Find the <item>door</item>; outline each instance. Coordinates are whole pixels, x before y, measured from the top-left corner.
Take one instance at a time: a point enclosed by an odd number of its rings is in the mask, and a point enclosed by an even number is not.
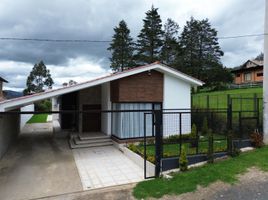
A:
[[[83,113],[82,122],[82,126],[83,132],[100,132],[101,130],[101,112],[90,112],[86,113]],[[96,104],[92,105],[83,105],[83,111],[101,111],[101,105],[99,104]]]

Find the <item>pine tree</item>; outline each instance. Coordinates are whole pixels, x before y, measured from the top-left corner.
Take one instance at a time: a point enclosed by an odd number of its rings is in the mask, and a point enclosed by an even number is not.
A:
[[[167,21],[164,26],[164,33],[163,46],[161,50],[161,61],[165,64],[172,66],[174,64],[177,53],[178,55],[179,48],[178,39],[177,41],[178,35],[179,25],[174,21],[172,19],[168,18]]]
[[[27,79],[26,85],[27,87],[24,91],[24,93],[25,95],[30,94],[42,92],[46,89],[51,89],[53,84],[54,84],[53,80],[51,77],[50,71],[46,68],[46,66],[43,61],[41,61],[37,64],[35,64]]]
[[[110,58],[111,64],[110,66],[113,71],[122,71],[124,70],[135,66],[135,64],[133,60],[133,50],[134,52],[133,44],[133,40],[130,35],[130,31],[127,26],[126,22],[124,20],[120,21],[118,27],[114,27],[115,34],[113,35],[113,39],[108,50],[110,50],[112,54],[112,57]]]
[[[262,61],[264,60],[264,54],[261,52],[257,57],[256,55],[255,60]]]
[[[163,43],[163,37],[162,22],[159,14],[158,13],[158,8],[155,8],[152,6],[151,10],[147,11],[145,19],[143,19],[143,27],[138,36],[137,45],[137,53],[136,58],[138,62],[138,64],[146,64],[154,62],[160,59],[160,51],[162,47]]]
[[[194,19],[192,16],[189,22],[188,20],[184,28],[180,38],[180,43],[182,48],[183,54],[183,59],[180,64],[183,71],[191,75],[204,81],[205,78],[208,71],[214,67],[221,65],[220,59],[224,54],[219,45],[217,36],[217,32],[211,25],[207,19],[201,20],[201,21]]]

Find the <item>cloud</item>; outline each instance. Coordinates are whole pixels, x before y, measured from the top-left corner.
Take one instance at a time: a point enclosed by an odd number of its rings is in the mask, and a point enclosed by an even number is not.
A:
[[[110,73],[110,71],[102,68],[101,64],[102,60],[99,60],[99,62],[92,62],[82,57],[76,58],[70,58],[66,64],[67,65],[46,65],[49,70],[54,81],[53,88],[61,87],[64,82],[69,82],[69,80],[73,80],[77,82],[81,82],[96,78],[104,75]],[[26,81],[29,74],[33,67],[30,63],[19,62],[9,61],[0,61],[1,71],[2,69],[1,76],[9,81],[9,83],[5,83],[4,89],[12,89],[18,91],[22,91],[26,86]]]
[[[78,0],[74,1],[68,0],[41,1],[31,0],[15,1],[5,0],[1,0],[0,7],[0,37],[48,38],[55,39],[78,39],[101,40],[110,40],[113,34],[113,29],[122,18],[126,21],[131,31],[131,35],[136,38],[142,26],[142,20],[145,16],[145,12],[153,5],[158,8],[164,24],[167,18],[171,18],[178,22],[182,30],[186,21],[192,16],[198,19],[209,18],[211,23],[218,31],[218,36],[226,36],[261,33],[263,32],[264,8],[264,0],[201,0],[134,0],[118,0],[114,1],[106,0]],[[109,68],[109,62],[110,52],[107,51],[109,43],[61,43],[24,41],[0,41],[0,76],[6,77],[10,82],[10,87],[15,88],[24,88],[27,76],[33,65],[41,60],[45,62],[53,74],[55,82],[59,85],[61,82],[71,78],[76,79],[84,79],[99,75],[106,72]],[[220,40],[220,44],[225,54],[221,61],[228,67],[232,67],[241,64],[246,60],[255,56],[262,51],[263,45],[263,37],[245,38],[229,40]]]

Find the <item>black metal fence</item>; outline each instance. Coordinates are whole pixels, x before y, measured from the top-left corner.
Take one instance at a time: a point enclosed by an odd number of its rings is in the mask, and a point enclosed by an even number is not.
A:
[[[192,106],[192,108],[209,109],[228,109],[229,104],[232,103],[233,106],[232,106],[234,110],[239,111],[244,111],[259,109],[259,111],[262,111],[263,100],[262,93],[251,93],[231,94],[227,94],[223,93],[219,94],[205,94],[199,93],[197,94],[193,94],[191,98]]]
[[[145,114],[145,124],[146,122],[146,116],[153,115],[155,119],[154,123],[155,129],[155,138],[149,138],[145,137],[146,133],[146,128],[144,131],[144,144],[143,154],[144,158],[155,164],[156,168],[155,175],[158,176],[160,172],[170,169],[179,167],[179,157],[181,154],[183,145],[186,151],[189,162],[189,164],[207,160],[207,156],[209,147],[209,135],[212,135],[213,153],[215,157],[223,156],[230,152],[235,145],[238,148],[250,145],[250,134],[254,132],[257,128],[260,133],[262,129],[261,116],[259,110],[251,111],[233,111],[230,105],[229,109],[221,110],[204,110],[199,109],[191,110],[173,110],[153,111],[155,112]]]
[[[126,118],[129,123],[122,122],[119,127],[128,126],[128,129],[122,129],[122,133],[130,130],[134,133],[138,132],[139,138],[144,141],[138,146],[140,155],[144,157],[145,173],[146,175],[146,160],[155,164],[155,175],[158,177],[161,171],[177,167],[179,164],[178,160],[184,146],[186,150],[188,158],[190,164],[201,161],[206,160],[208,151],[209,142],[208,133],[212,133],[214,154],[215,157],[226,154],[230,145],[229,135],[231,132],[233,141],[238,141],[239,146],[243,146],[242,142],[249,139],[250,134],[256,129],[262,132],[262,114],[259,109],[239,110],[233,110],[231,102],[227,109],[183,109],[171,110],[167,109],[161,110],[99,110],[81,111],[77,110],[46,112],[5,112],[0,114],[34,114],[38,113],[78,115],[86,113],[98,112],[104,115],[112,117],[112,121],[115,120],[115,115],[119,113],[127,113],[126,115],[122,115],[121,120]],[[119,138],[117,139],[128,139],[130,138]],[[112,127],[111,130],[117,130]],[[112,123],[112,126],[116,125]],[[115,135],[117,133],[111,133]]]

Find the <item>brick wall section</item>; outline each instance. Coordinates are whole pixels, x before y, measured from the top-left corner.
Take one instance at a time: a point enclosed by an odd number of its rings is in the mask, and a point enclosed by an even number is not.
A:
[[[118,102],[163,102],[163,74],[159,72],[153,70],[149,72],[145,72],[127,77],[118,80],[112,81],[110,85],[111,89],[111,101],[115,103]]]

